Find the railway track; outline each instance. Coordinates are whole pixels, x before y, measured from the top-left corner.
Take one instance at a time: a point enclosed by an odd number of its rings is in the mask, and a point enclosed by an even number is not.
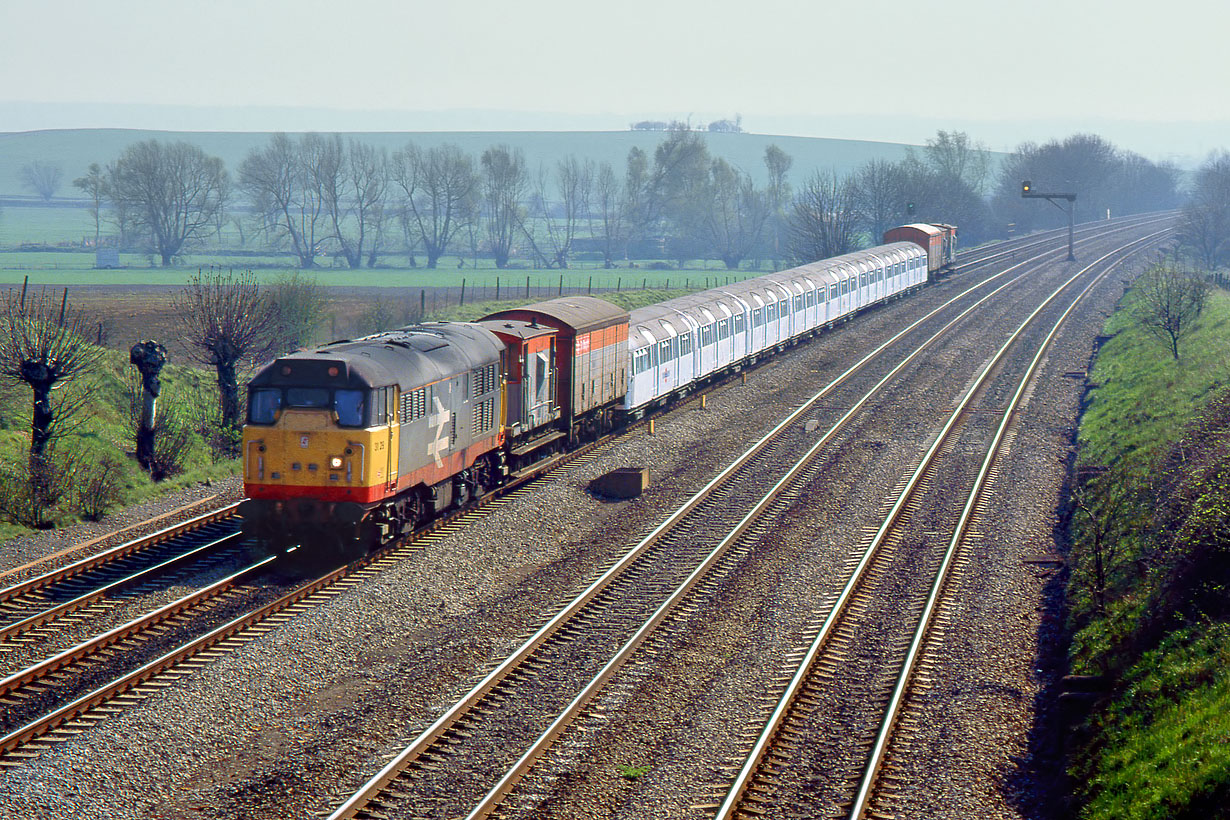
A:
[[[350,817],[419,816],[487,816],[639,647],[686,602],[692,591],[714,586],[715,570],[719,575],[749,549],[747,541],[765,528],[816,474],[819,453],[833,445],[847,424],[922,352],[994,295],[1029,275],[1023,262],[953,298],[865,358],[806,403],[699,492],[556,615],[330,815],[333,820]],[[799,421],[820,405],[834,402],[833,391],[857,374],[876,383],[859,398],[844,399],[851,408],[817,441]],[[912,334],[918,335],[927,322],[962,300],[975,302],[944,318],[944,325],[885,372],[868,367],[888,348]],[[969,295],[1015,270],[1018,276],[976,301]],[[510,760],[512,745],[522,745],[529,724],[541,731],[517,760]],[[591,680],[578,692],[568,686],[578,678]],[[483,784],[492,784],[485,795],[474,793]]]
[[[1013,421],[1042,358],[1064,322],[1089,291],[1129,255],[1154,242],[1163,234],[1155,234],[1100,257],[1061,286],[1018,327],[967,390],[914,472],[906,479],[884,520],[865,546],[860,559],[806,648],[725,798],[716,811],[716,818],[808,817],[839,816],[855,820],[868,815],[899,716],[928,640],[942,641],[943,593],[980,510],[982,498],[997,475],[997,459],[1014,438]],[[1029,362],[1019,377],[1003,364],[1046,308],[1074,287],[1080,290],[1049,327],[1043,339],[1028,348]],[[982,458],[954,466],[962,433],[986,448]],[[866,712],[869,703],[883,715],[872,737],[854,730],[867,724],[851,718],[851,711]],[[841,753],[851,747],[867,751],[862,769],[851,779]],[[884,651],[875,676],[867,674],[868,633],[874,633],[874,645]],[[977,416],[984,435],[968,435],[979,399],[992,405],[993,414]],[[802,793],[824,791],[831,803],[799,803]],[[859,705],[836,717],[828,708],[836,700]],[[816,772],[847,773],[817,788]],[[1016,383],[1006,404],[998,406],[1009,374]],[[968,487],[960,504],[946,497],[953,486]],[[904,583],[915,593],[904,607],[898,590]],[[913,572],[930,581],[925,586],[902,579]],[[899,619],[899,630],[885,630],[885,620]],[[886,681],[884,669],[898,668]]]
[[[226,649],[237,647],[274,627],[303,609],[316,604],[363,580],[367,573],[376,572],[420,549],[413,542],[392,547],[392,551],[374,555],[364,562],[296,588],[261,610],[236,617],[187,644],[160,655],[122,679],[96,688],[57,708],[40,723],[21,727],[0,740],[0,755],[8,753],[7,760],[12,763],[34,754],[54,740],[72,736],[125,704],[173,683],[175,679],[208,662]],[[434,532],[468,524],[483,511],[470,511],[457,518],[441,522],[419,538],[431,538]],[[557,466],[561,461],[545,467]]]
[[[234,539],[239,529],[239,520],[235,512],[237,504],[231,504],[66,565],[26,579],[0,590],[0,642],[0,652],[11,650],[13,638],[95,603],[109,595],[137,584]]]

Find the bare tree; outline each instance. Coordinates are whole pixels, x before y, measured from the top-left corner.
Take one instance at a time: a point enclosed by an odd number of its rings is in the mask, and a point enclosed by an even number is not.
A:
[[[613,268],[616,252],[626,240],[626,229],[625,216],[627,212],[627,206],[622,185],[610,164],[605,162],[600,165],[595,179],[594,200],[601,223],[601,234],[605,269]]]
[[[384,201],[388,180],[388,159],[384,149],[351,140],[344,150],[340,135],[334,134],[322,153],[319,175],[324,206],[332,231],[331,236],[337,243],[350,268],[359,268],[363,263],[367,244],[375,240],[383,213]]]
[[[793,163],[793,158],[774,143],[765,148],[764,162],[768,176],[766,195],[769,212],[767,228],[770,255],[775,269],[779,267],[779,262],[785,252],[787,229],[787,211],[793,196],[788,176]]]
[[[1179,343],[1193,332],[1196,321],[1203,310],[1210,289],[1207,280],[1172,263],[1163,261],[1153,264],[1140,278],[1135,285],[1138,295],[1138,319],[1145,330],[1167,345],[1175,361],[1179,359]]]
[[[647,214],[649,224],[657,223],[660,228],[673,234],[679,247],[696,245],[706,213],[706,196],[711,164],[711,158],[703,135],[690,130],[685,123],[675,122],[667,136],[656,148],[648,193]]]
[[[101,236],[101,224],[102,204],[107,198],[107,176],[103,169],[96,163],[92,163],[87,170],[87,174],[74,180],[72,184],[76,188],[82,191],[90,200],[90,212],[95,224],[95,233],[94,244],[97,249],[99,245]]]
[[[640,148],[634,147],[629,150],[626,162],[624,185],[624,207],[625,241],[646,238],[656,217],[651,189],[652,185],[649,170],[649,160],[647,154]]]
[[[789,222],[791,255],[797,262],[806,263],[850,252],[858,247],[857,215],[855,187],[849,178],[840,179],[834,171],[827,174],[816,172],[805,182],[793,204]]]
[[[199,362],[215,368],[220,394],[221,423],[225,429],[237,430],[242,422],[237,371],[242,362],[266,356],[270,342],[270,332],[276,321],[271,303],[262,296],[255,278],[250,273],[238,274],[215,272],[201,272],[192,277],[186,287],[174,298],[173,305],[183,327],[190,354]]]
[[[874,241],[878,242],[888,228],[898,223],[905,211],[904,205],[907,174],[902,165],[874,158],[860,166],[854,175],[854,181],[859,219],[863,227],[869,231]]]
[[[320,134],[308,133],[293,141],[284,133],[274,134],[267,146],[251,150],[239,166],[239,185],[251,200],[261,227],[275,243],[288,242],[301,268],[315,267],[315,258],[325,231],[324,199],[319,169],[322,155],[326,152],[326,140]]]
[[[219,211],[223,210],[228,192],[229,181],[221,159],[206,155],[200,148],[182,141],[164,145],[155,139],[130,145],[110,170],[107,191],[113,202],[131,216],[139,227],[147,232],[161,258],[163,266],[169,266],[174,258],[188,245],[212,231]]]
[[[446,144],[423,151],[412,143],[392,156],[390,176],[402,192],[401,212],[409,246],[421,244],[427,256],[427,267],[433,270],[454,239],[476,216],[478,208],[479,182],[472,157],[454,144]]]
[[[1209,157],[1196,172],[1190,199],[1184,207],[1180,231],[1184,245],[1191,248],[1209,270],[1214,270],[1220,265],[1230,263],[1230,153],[1222,151]]]
[[[764,193],[756,190],[750,177],[732,166],[723,159],[719,158],[712,163],[710,175],[708,210],[702,224],[708,242],[729,270],[737,270],[741,261],[751,253],[758,244],[769,214],[769,207]]]
[[[520,232],[525,213],[522,204],[528,183],[528,178],[523,151],[505,145],[498,145],[484,151],[481,158],[483,193],[486,212],[486,232],[497,268],[505,268],[511,255],[515,238]]]
[[[102,350],[86,340],[90,323],[83,313],[71,307],[67,300],[67,290],[59,300],[47,288],[28,296],[23,288],[22,292],[9,291],[5,302],[0,335],[0,378],[13,385],[24,384],[31,389],[33,396],[29,455],[33,474],[43,462],[50,443],[71,431],[73,421],[84,405],[86,395],[57,391],[53,402],[53,391],[90,373],[97,366]]]
[[[990,153],[986,145],[972,141],[968,134],[964,132],[938,130],[935,138],[927,140],[924,150],[925,161],[938,176],[947,181],[960,181],[980,194],[986,183],[990,169]]]
[[[567,268],[573,242],[582,217],[588,213],[593,186],[594,168],[592,161],[580,161],[571,155],[558,163],[555,177],[558,200],[549,199],[549,176],[545,168],[540,168],[532,199],[534,220],[543,227],[548,252],[543,252],[528,219],[522,222],[523,232],[532,250],[546,268]]]
[[[50,201],[57,191],[62,181],[63,173],[59,166],[40,161],[35,161],[23,166],[19,172],[19,178],[23,186],[32,191],[45,201]]]

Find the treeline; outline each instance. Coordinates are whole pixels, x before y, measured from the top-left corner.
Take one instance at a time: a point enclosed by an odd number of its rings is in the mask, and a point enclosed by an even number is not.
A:
[[[720,260],[731,270],[747,264],[803,262],[846,252],[876,242],[887,227],[909,220],[958,224],[964,245],[1063,223],[1064,214],[1018,196],[1021,179],[1032,179],[1037,187],[1075,191],[1080,221],[1179,205],[1179,169],[1119,149],[1096,135],[1079,135],[1041,145],[1024,143],[995,170],[990,152],[963,133],[942,131],[899,163],[872,159],[845,177],[817,170],[793,182],[794,158],[774,144],[764,150],[763,186],[747,171],[711,154],[702,133],[675,122],[652,152],[632,147],[622,167],[569,155],[550,165],[530,166],[521,150],[497,144],[474,156],[451,143],[425,149],[411,143],[393,152],[336,134],[274,135],[229,173],[220,160],[187,143],[137,142],[106,166],[95,164],[73,184],[89,197],[98,241],[105,225],[122,247],[157,253],[165,266],[184,252],[219,238],[226,227],[238,232],[242,243],[291,254],[300,268],[313,268],[328,256],[355,268],[376,266],[384,257],[402,256],[433,269],[446,254],[476,262],[481,255],[503,269],[517,260],[537,268],[566,268],[582,253],[611,267],[629,260]]]

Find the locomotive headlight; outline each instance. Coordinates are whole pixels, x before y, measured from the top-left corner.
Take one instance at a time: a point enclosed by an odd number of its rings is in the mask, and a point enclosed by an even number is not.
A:
[[[342,467],[343,461],[341,457],[335,457],[330,457],[329,463],[330,469],[339,469]]]

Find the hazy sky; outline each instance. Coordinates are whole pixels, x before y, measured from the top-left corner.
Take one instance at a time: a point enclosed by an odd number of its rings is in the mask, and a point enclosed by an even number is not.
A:
[[[961,121],[1042,120],[1079,124],[1104,120],[1230,122],[1229,5],[1224,0],[1152,2],[1140,0],[1032,0],[1013,5],[989,0],[848,0],[842,3],[766,0],[620,0],[599,3],[582,0],[405,0],[272,0],[105,0],[0,0],[0,102],[125,103],[421,111],[476,110],[576,114],[578,128],[588,128],[608,114],[615,129],[640,116],[692,115],[701,120],[740,112],[752,131],[758,118],[868,115]]]

